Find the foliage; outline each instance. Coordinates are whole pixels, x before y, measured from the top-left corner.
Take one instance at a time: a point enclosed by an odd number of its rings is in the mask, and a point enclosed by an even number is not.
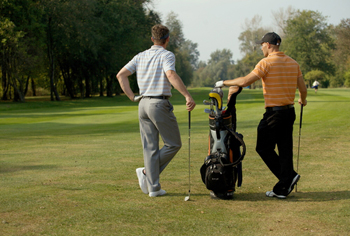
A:
[[[336,49],[334,52],[337,65],[346,70],[346,69],[350,69],[349,63],[350,61],[350,18],[346,19],[343,19],[339,25],[335,27],[334,31],[335,35]]]
[[[100,92],[101,97],[105,86],[107,91],[107,96],[112,96],[115,89],[115,71],[122,68],[132,56],[149,45],[150,29],[154,23],[146,14],[141,1],[135,2],[115,1],[78,0],[80,1],[67,2],[63,3],[57,2],[57,5],[52,5],[52,1],[47,1],[46,16],[47,24],[53,28],[48,28],[48,34],[51,34],[53,42],[48,41],[48,44],[52,43],[52,49],[54,53],[61,70],[65,86],[70,97],[74,97],[78,94],[83,97],[90,97],[93,93]],[[72,11],[75,14],[67,14]],[[136,90],[135,85],[132,90]],[[61,8],[57,11],[57,7]]]
[[[198,63],[200,52],[199,54],[198,48],[197,50],[198,44],[196,43],[191,42],[193,41],[186,39],[181,46],[180,50],[187,55],[186,60],[189,60],[189,62],[194,70],[198,69],[199,65],[199,61]]]
[[[339,69],[346,67],[350,53],[347,53],[349,43],[347,45],[348,37],[348,21],[343,20],[341,25],[334,30],[332,27],[327,25],[326,20],[319,12],[309,11],[297,11],[290,7],[285,10],[282,9],[278,12],[274,12],[274,18],[278,27],[281,32],[282,42],[280,49],[293,58],[298,62],[304,75],[311,73],[307,77],[310,84],[316,74],[310,71],[318,71],[322,78],[321,83],[323,87],[334,86],[342,86],[343,72]],[[251,21],[246,20],[245,29],[240,36],[240,48],[244,55],[242,59],[237,61],[235,68],[235,77],[245,76],[249,73],[263,56],[255,42],[259,34],[260,37],[270,30],[260,27],[261,17],[255,15]],[[256,81],[251,88],[261,87],[261,81]],[[335,54],[335,42],[339,43],[339,53]],[[332,60],[337,55],[338,61]],[[336,37],[341,38],[345,40],[337,40]]]
[[[345,81],[344,85],[349,88],[350,86],[350,71],[346,71],[348,72],[345,72],[344,77]]]
[[[125,1],[121,0],[76,0],[72,1],[60,0],[3,0],[0,6],[0,57],[1,79],[0,90],[1,100],[25,101],[26,94],[36,95],[37,88],[50,90],[51,100],[61,100],[61,96],[76,97],[108,96],[119,95],[121,91],[114,75],[135,55],[151,46],[150,29],[155,24],[162,23],[158,13],[150,8],[152,0]],[[337,87],[348,86],[347,73],[350,68],[350,19],[344,19],[336,26],[326,24],[327,18],[318,12],[306,10],[301,11],[291,7],[272,13],[283,40],[281,50],[296,60],[300,65],[304,75],[317,70],[325,73],[321,82],[323,86]],[[271,29],[261,26],[261,17],[257,14],[251,19],[247,19],[239,37],[240,43],[239,47],[244,56],[236,62],[232,61],[232,53],[230,49],[215,50],[207,62],[199,61],[198,44],[184,37],[183,24],[176,13],[170,12],[167,16],[164,24],[170,28],[170,42],[167,49],[175,53],[176,59],[176,70],[186,85],[199,86],[212,86],[217,80],[234,78],[248,74],[263,56],[259,46],[254,42]],[[139,92],[135,74],[129,78],[133,92]],[[258,81],[251,88],[260,87],[262,82]]]
[[[350,70],[350,19],[343,19],[340,24],[333,29],[333,33],[335,40],[336,44],[336,48],[333,53],[334,62],[336,66],[336,73],[334,77],[331,81],[331,87],[340,87],[345,85],[346,81],[345,77],[345,73]]]
[[[261,59],[263,55],[261,51],[257,49],[261,46],[256,44],[256,41],[262,37],[268,30],[260,26],[261,22],[261,17],[257,15],[251,20],[245,20],[245,30],[241,33],[239,37],[240,43],[240,51],[245,55],[242,59],[237,61],[235,65],[233,61],[230,61],[230,64],[219,64],[218,62],[221,60],[228,61],[227,58],[231,58],[233,55],[225,55],[224,51],[220,53],[222,58],[218,58],[218,56],[212,53],[212,59],[209,60],[208,64],[209,66],[212,61],[217,63],[216,67],[218,72],[223,70],[227,70],[227,73],[225,74],[221,72],[220,76],[216,76],[214,80],[218,78],[231,79],[238,77],[244,76],[250,73],[254,68],[257,62]],[[255,88],[257,84],[260,88],[261,82],[257,81],[249,87]],[[209,83],[203,83],[204,86],[209,86]],[[206,81],[210,81],[211,84],[213,81],[207,78]],[[218,53],[218,51],[215,52]]]
[[[312,70],[314,71],[309,71],[304,77],[304,78],[306,82],[309,86],[310,88],[312,84],[315,80],[316,80],[321,83],[321,82],[326,79],[325,78],[326,74],[322,71],[318,70]]]
[[[237,77],[241,77],[245,76],[251,72],[255,67],[256,64],[262,59],[263,55],[261,50],[257,51],[252,52],[254,53],[246,54],[246,55],[243,59],[239,60],[236,66],[236,75]],[[259,80],[258,80],[251,85],[250,88],[253,89],[257,87],[262,87],[262,82]]]
[[[227,49],[223,49],[221,50],[217,50],[210,55],[210,60],[209,58],[207,66],[204,62],[200,63],[201,66],[206,66],[198,69],[193,82],[195,86],[210,86],[210,87],[214,85],[216,81],[220,80],[233,79],[233,77],[229,78],[227,73],[232,70],[233,63],[232,58],[232,54],[231,50]]]
[[[246,20],[245,23],[245,29],[240,35],[238,38],[240,41],[240,45],[239,47],[241,52],[246,55],[254,53],[261,46],[256,44],[256,41],[260,39],[264,34],[270,30],[268,30],[260,26],[262,18],[258,15],[255,15],[250,21]]]
[[[321,70],[330,75],[334,74],[334,65],[331,59],[331,53],[335,46],[333,39],[330,34],[329,28],[326,22],[326,18],[322,16],[319,12],[302,10],[304,11],[297,11],[291,18],[287,20],[287,25],[285,29],[286,35],[282,42],[286,54],[290,56],[298,62],[304,75],[305,74],[313,70]]]
[[[280,36],[280,37],[284,38],[285,34],[286,34],[285,29],[287,25],[287,21],[295,12],[294,8],[292,6],[288,6],[286,9],[280,8],[280,9],[276,11],[272,11],[276,26],[278,27],[278,29],[277,31]]]
[[[12,31],[14,35],[22,32],[22,36],[17,39],[18,43],[13,45],[10,50],[9,44],[10,31],[1,31],[6,34],[1,37],[2,45],[1,52],[2,56],[11,51],[11,57],[7,56],[2,58],[12,58],[11,74],[9,74],[9,62],[1,60],[2,80],[2,100],[8,99],[8,92],[15,91],[15,97],[24,97],[27,87],[23,85],[30,80],[32,89],[38,84],[47,84],[51,89],[51,100],[60,100],[59,92],[72,98],[77,96],[90,97],[98,92],[102,97],[106,91],[108,96],[119,93],[120,89],[116,83],[115,74],[138,52],[151,46],[150,31],[152,25],[161,22],[157,13],[145,7],[149,0],[133,1],[112,0],[108,1],[100,0],[77,0],[73,1],[55,0],[16,0],[12,1],[3,1],[1,7],[1,16],[0,21],[2,26],[13,23]],[[136,91],[135,77],[131,78],[132,89]],[[47,82],[42,82],[43,78]]]
[[[192,65],[189,60],[190,56],[187,51],[176,49],[175,52],[176,57],[176,61],[175,66],[176,66],[176,70],[178,74],[184,83],[186,85],[190,85],[192,80],[193,74],[193,69]]]
[[[170,41],[168,47],[168,48],[170,51],[174,51],[179,48],[181,47],[185,40],[184,35],[182,30],[183,26],[181,21],[178,19],[178,15],[173,12],[170,12],[167,16],[165,24],[168,28],[170,31]]]
[[[43,42],[41,38],[43,31],[42,25],[40,23],[41,10],[38,6],[38,3],[28,0],[16,0],[12,1],[3,1],[0,8],[1,18],[0,16],[1,46],[0,52],[1,56],[1,65],[2,74],[1,74],[3,93],[1,99],[3,100],[7,100],[13,96],[13,101],[24,101],[24,97],[28,88],[28,83],[30,79],[34,81],[33,77],[37,75],[39,69],[42,69]]]
[[[178,15],[171,11],[167,16],[165,25],[169,28],[170,32],[170,41],[167,50],[174,52],[176,59],[176,69],[177,73],[183,81],[185,85],[190,85],[193,77],[193,72],[197,67],[199,52],[197,49],[198,44],[191,41],[185,39],[182,29],[183,27],[182,22],[178,19]]]

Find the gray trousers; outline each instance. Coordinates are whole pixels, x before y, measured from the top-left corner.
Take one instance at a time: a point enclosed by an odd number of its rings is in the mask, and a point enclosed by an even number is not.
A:
[[[161,186],[159,182],[159,175],[166,167],[180,149],[182,145],[178,124],[175,116],[173,112],[173,107],[169,100],[165,99],[143,98],[139,104],[139,117],[140,131],[143,148],[144,162],[149,192],[154,192],[160,190]],[[163,139],[164,145],[160,150],[159,148],[159,136]]]

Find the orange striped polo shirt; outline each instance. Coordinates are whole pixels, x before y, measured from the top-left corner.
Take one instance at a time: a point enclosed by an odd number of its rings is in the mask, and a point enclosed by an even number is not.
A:
[[[264,99],[265,99],[265,108],[268,107],[283,106],[287,105],[294,104],[295,94],[297,87],[297,80],[302,74],[299,66],[297,62],[282,52],[276,52],[270,54],[265,58],[258,63],[253,71],[255,75],[262,79]]]

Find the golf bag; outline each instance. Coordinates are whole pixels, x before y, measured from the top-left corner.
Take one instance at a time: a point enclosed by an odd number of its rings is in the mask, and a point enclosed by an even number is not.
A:
[[[235,107],[237,95],[243,90],[240,87],[230,98],[226,110],[222,107],[223,99],[223,92],[221,88],[214,88],[209,94],[209,101],[204,100],[204,105],[210,105],[210,109],[206,109],[205,112],[209,114],[209,125],[210,129],[209,136],[209,141],[208,156],[205,158],[204,163],[200,169],[202,180],[210,192],[211,198],[232,199],[236,184],[239,188],[242,183],[242,163],[246,150],[245,144],[243,140],[243,135],[236,132],[236,109]]]

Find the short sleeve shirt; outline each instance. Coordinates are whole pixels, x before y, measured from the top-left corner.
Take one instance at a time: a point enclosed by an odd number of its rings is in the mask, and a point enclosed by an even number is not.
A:
[[[297,82],[298,78],[302,76],[300,68],[297,62],[282,52],[276,52],[269,54],[269,56],[263,59],[258,63],[253,71],[255,75],[262,79],[264,99],[265,99],[265,107],[285,106],[286,105],[294,104],[295,94],[297,87]]]
[[[146,96],[171,96],[171,84],[166,76],[166,72],[169,70],[175,71],[175,55],[171,52],[165,49],[162,46],[154,45],[151,48],[145,51],[138,54],[128,63],[124,66],[132,73],[136,72],[137,78],[137,82],[140,90],[140,94]]]

